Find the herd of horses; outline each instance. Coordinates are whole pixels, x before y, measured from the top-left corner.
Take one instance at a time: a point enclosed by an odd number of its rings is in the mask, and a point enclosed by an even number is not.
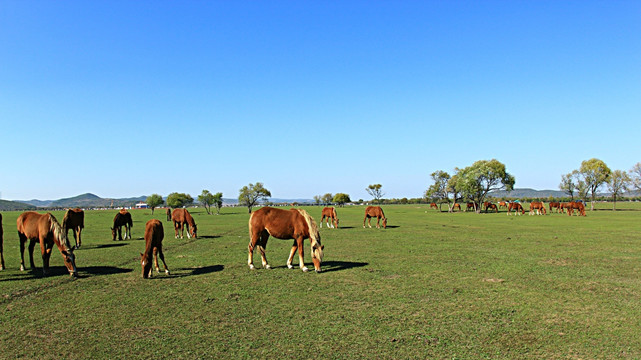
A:
[[[525,213],[523,206],[520,202],[516,201],[511,202],[499,201],[497,205],[491,202],[484,202],[483,207],[479,207],[475,202],[468,202],[466,205],[466,211],[482,209],[487,213],[491,211],[498,213],[500,208],[505,208],[507,212],[507,215],[511,215],[513,211],[517,215],[521,215]],[[549,212],[563,213],[567,211],[567,215],[572,216],[576,209],[577,215],[586,216],[585,209],[585,205],[583,201],[573,201],[569,202],[549,202]],[[534,201],[530,203],[529,215],[546,215],[547,211],[545,205],[542,201]],[[437,203],[431,203],[429,208],[439,210]],[[461,210],[460,204],[456,203],[452,207],[453,212],[455,209]]]

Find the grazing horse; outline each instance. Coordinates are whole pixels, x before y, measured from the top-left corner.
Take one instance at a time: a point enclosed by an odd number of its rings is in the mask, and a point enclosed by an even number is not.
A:
[[[585,216],[586,216],[584,203],[580,201],[573,201],[571,202],[566,204],[567,212],[570,217],[573,213],[573,210],[576,209],[578,214],[576,215]]]
[[[507,215],[510,215],[512,210],[516,211],[516,215],[520,215],[524,214],[524,210],[521,204],[517,202],[511,202],[508,204],[508,208]]]
[[[74,258],[73,249],[70,245],[67,237],[61,226],[54,216],[50,213],[44,214],[29,211],[21,214],[17,220],[17,229],[20,241],[21,261],[21,271],[25,271],[24,260],[24,251],[27,240],[30,240],[29,248],[30,262],[31,269],[35,269],[33,254],[36,242],[40,242],[41,251],[43,262],[43,275],[46,275],[49,265],[50,256],[54,244],[57,246],[64,260],[64,264],[72,277],[77,277],[77,271]]]
[[[172,219],[171,213],[171,209],[169,208],[168,207],[166,211],[167,221],[171,221]]]
[[[456,209],[459,209],[457,210],[461,211],[461,207],[460,204],[456,203],[454,203],[454,205],[452,207],[452,211]]]
[[[544,203],[540,201],[534,201],[530,203],[530,206],[529,215],[534,215],[536,211],[536,215],[546,215],[546,208]]]
[[[2,220],[2,216],[0,213],[0,270],[4,270],[5,266],[3,254],[3,231]]]
[[[497,205],[492,203],[488,203],[485,207],[485,211],[487,214],[488,210],[492,210],[498,213],[498,209]]]
[[[261,255],[263,267],[267,269],[272,268],[268,265],[265,253],[266,244],[270,235],[276,238],[285,240],[290,239],[295,239],[286,265],[289,269],[293,268],[292,261],[295,253],[298,249],[299,259],[299,266],[302,271],[308,271],[308,269],[304,264],[304,248],[303,250],[304,239],[309,238],[312,250],[312,259],[314,266],[316,272],[321,272],[321,266],[324,246],[321,243],[321,237],[317,226],[314,220],[305,210],[299,209],[294,209],[286,210],[268,207],[264,207],[252,213],[249,222],[249,227],[250,241],[248,247],[249,252],[248,259],[248,264],[250,269],[254,270],[253,259],[253,250],[257,247]]]
[[[363,228],[365,228],[365,223],[367,219],[367,221],[369,228],[372,228],[371,223],[371,218],[376,216],[377,220],[376,227],[380,229],[380,222],[382,218],[382,222],[383,228],[386,228],[387,220],[381,207],[377,206],[368,206],[365,211],[365,216],[363,222]]]
[[[473,202],[468,202],[467,204],[466,211],[471,210],[469,209],[476,210],[476,204]]]
[[[181,233],[179,238],[183,239],[184,235],[184,230],[185,224],[187,227],[187,234],[188,238],[192,237],[197,238],[197,227],[195,222],[193,218],[187,210],[182,208],[178,209],[175,209],[172,214],[172,218],[174,226],[175,232],[175,238],[178,238],[179,229]]]
[[[430,203],[430,209],[437,209],[438,211],[438,207],[436,203]]]
[[[125,227],[125,239],[131,239],[131,228],[133,225],[132,217],[130,213],[125,209],[121,209],[114,217],[114,223],[111,229],[112,233],[112,240],[116,241],[116,232],[118,235],[118,240],[123,240],[121,232],[122,225]]]
[[[498,208],[507,208],[508,206],[508,204],[504,201],[500,201],[498,204]]]
[[[553,211],[554,208],[558,214],[560,210],[561,203],[559,202],[550,202],[549,205],[549,210],[551,214]]]
[[[140,253],[141,257],[142,275],[143,278],[148,278],[152,277],[152,256],[153,254],[155,268],[157,272],[161,272],[158,265],[158,257],[159,255],[163,263],[166,275],[169,275],[170,273],[165,261],[162,249],[162,241],[164,237],[164,230],[161,221],[155,219],[151,219],[146,224],[144,236],[145,242],[146,244],[144,253]]]
[[[76,245],[75,244],[75,248],[79,248],[81,245],[81,233],[84,227],[84,210],[77,208],[73,209],[68,209],[63,218],[62,226],[65,233],[67,235],[70,228],[72,230]]]
[[[324,207],[322,211],[322,216],[320,224],[320,228],[322,228],[323,221],[327,220],[326,221],[326,224],[328,228],[338,228],[339,224],[339,219],[338,219],[336,211],[334,207]]]

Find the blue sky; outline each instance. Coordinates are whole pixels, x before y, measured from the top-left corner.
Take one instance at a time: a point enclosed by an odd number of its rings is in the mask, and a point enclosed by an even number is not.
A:
[[[364,188],[373,183],[381,183],[386,197],[419,197],[430,184],[430,172],[468,166],[477,160],[495,158],[504,163],[520,188],[557,189],[562,175],[579,167],[581,161],[597,157],[614,169],[628,170],[641,159],[641,1],[58,1],[0,0],[0,191],[3,199],[56,199],[90,192],[103,197],[124,197],[182,192],[198,195],[204,188],[235,199],[241,186],[261,181],[278,198],[307,198],[326,193],[348,192],[352,199],[370,199]]]

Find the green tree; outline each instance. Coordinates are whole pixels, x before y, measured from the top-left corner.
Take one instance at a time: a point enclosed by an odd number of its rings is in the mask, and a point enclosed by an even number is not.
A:
[[[367,192],[373,197],[376,202],[380,204],[380,200],[384,195],[384,194],[381,189],[383,185],[379,184],[370,184],[366,189]]]
[[[641,191],[641,162],[636,163],[629,172],[631,178],[632,184],[637,191]]]
[[[313,198],[316,205],[319,205],[321,203],[322,197],[319,195],[315,195]]]
[[[424,194],[424,198],[428,201],[433,201],[439,203],[439,207],[444,202],[448,202],[448,210],[451,212],[450,202],[448,188],[448,183],[451,178],[449,174],[445,171],[437,170],[430,175],[434,183],[426,190]]]
[[[169,194],[167,198],[167,205],[171,207],[172,208],[181,208],[192,204],[194,200],[190,195],[183,193],[179,193],[176,192]]]
[[[591,201],[591,211],[594,211],[594,203],[598,189],[607,182],[611,174],[611,171],[607,165],[601,160],[594,158],[583,161],[578,171],[578,175],[584,183],[590,195]]]
[[[325,193],[321,198],[323,204],[329,204],[331,203],[333,199],[333,195],[330,193]]]
[[[333,202],[338,204],[338,205],[342,207],[346,203],[351,202],[351,200],[348,194],[342,193],[336,193],[333,198]]]
[[[559,185],[559,189],[564,192],[567,193],[573,200],[575,189],[576,191],[576,184],[574,180],[576,176],[576,172],[572,172],[561,176],[562,177],[561,182]]]
[[[201,194],[199,195],[197,199],[199,203],[200,203],[205,207],[207,214],[211,214],[210,211],[211,206],[214,202],[214,196],[211,192],[207,190],[203,190]]]
[[[627,172],[620,170],[614,170],[611,174],[607,182],[608,190],[612,193],[613,201],[613,210],[616,210],[616,204],[617,196],[624,192],[628,190],[632,182],[632,180]]]
[[[250,183],[249,185],[244,187],[240,189],[239,194],[238,200],[239,204],[248,207],[248,212],[251,213],[252,211],[252,207],[255,206],[258,201],[261,200],[265,201],[267,198],[271,197],[271,193],[265,188],[262,183],[258,182],[255,185]]]
[[[223,205],[223,196],[222,192],[219,192],[213,195],[213,204],[215,207],[218,215],[220,214],[220,210]]]
[[[465,196],[479,205],[475,212],[480,213],[481,208],[480,206],[484,201],[489,191],[504,190],[511,191],[515,183],[515,178],[507,172],[504,164],[495,159],[490,160],[481,160],[477,161],[470,166],[460,170],[457,175],[458,178],[456,186]]]
[[[153,215],[155,208],[163,204],[164,202],[161,195],[156,194],[152,194],[146,198],[146,202],[149,207],[150,207],[152,211],[152,215]]]

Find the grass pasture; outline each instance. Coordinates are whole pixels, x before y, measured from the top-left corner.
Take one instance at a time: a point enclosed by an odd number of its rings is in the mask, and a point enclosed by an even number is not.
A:
[[[76,251],[79,279],[70,279],[57,249],[51,255],[52,275],[41,277],[42,260],[36,248],[36,271],[19,272],[19,247],[14,224],[19,212],[3,212],[5,271],[0,272],[0,358],[132,359],[143,358],[364,358],[513,359],[526,358],[549,359],[641,358],[641,204],[620,202],[616,213],[605,203],[584,217],[555,214],[544,216],[509,216],[504,214],[443,213],[429,209],[429,205],[385,206],[388,229],[362,229],[363,206],[338,208],[341,229],[321,229],[325,253],[322,274],[287,269],[285,263],[292,242],[270,238],[266,253],[273,270],[262,270],[258,253],[254,257],[256,271],[247,269],[248,215],[245,208],[224,208],[220,216],[208,215],[201,209],[190,210],[198,225],[199,239],[176,239],[163,211],[133,210],[133,240],[112,242],[109,228],[116,211],[86,211],[83,247]],[[138,254],[144,250],[143,232],[145,222],[153,217],[162,220],[165,228],[164,250],[171,276],[161,273],[148,280],[142,279]],[[318,222],[322,208],[306,208]],[[311,267],[310,246],[306,240],[305,262]],[[63,212],[53,213],[61,221]]]

